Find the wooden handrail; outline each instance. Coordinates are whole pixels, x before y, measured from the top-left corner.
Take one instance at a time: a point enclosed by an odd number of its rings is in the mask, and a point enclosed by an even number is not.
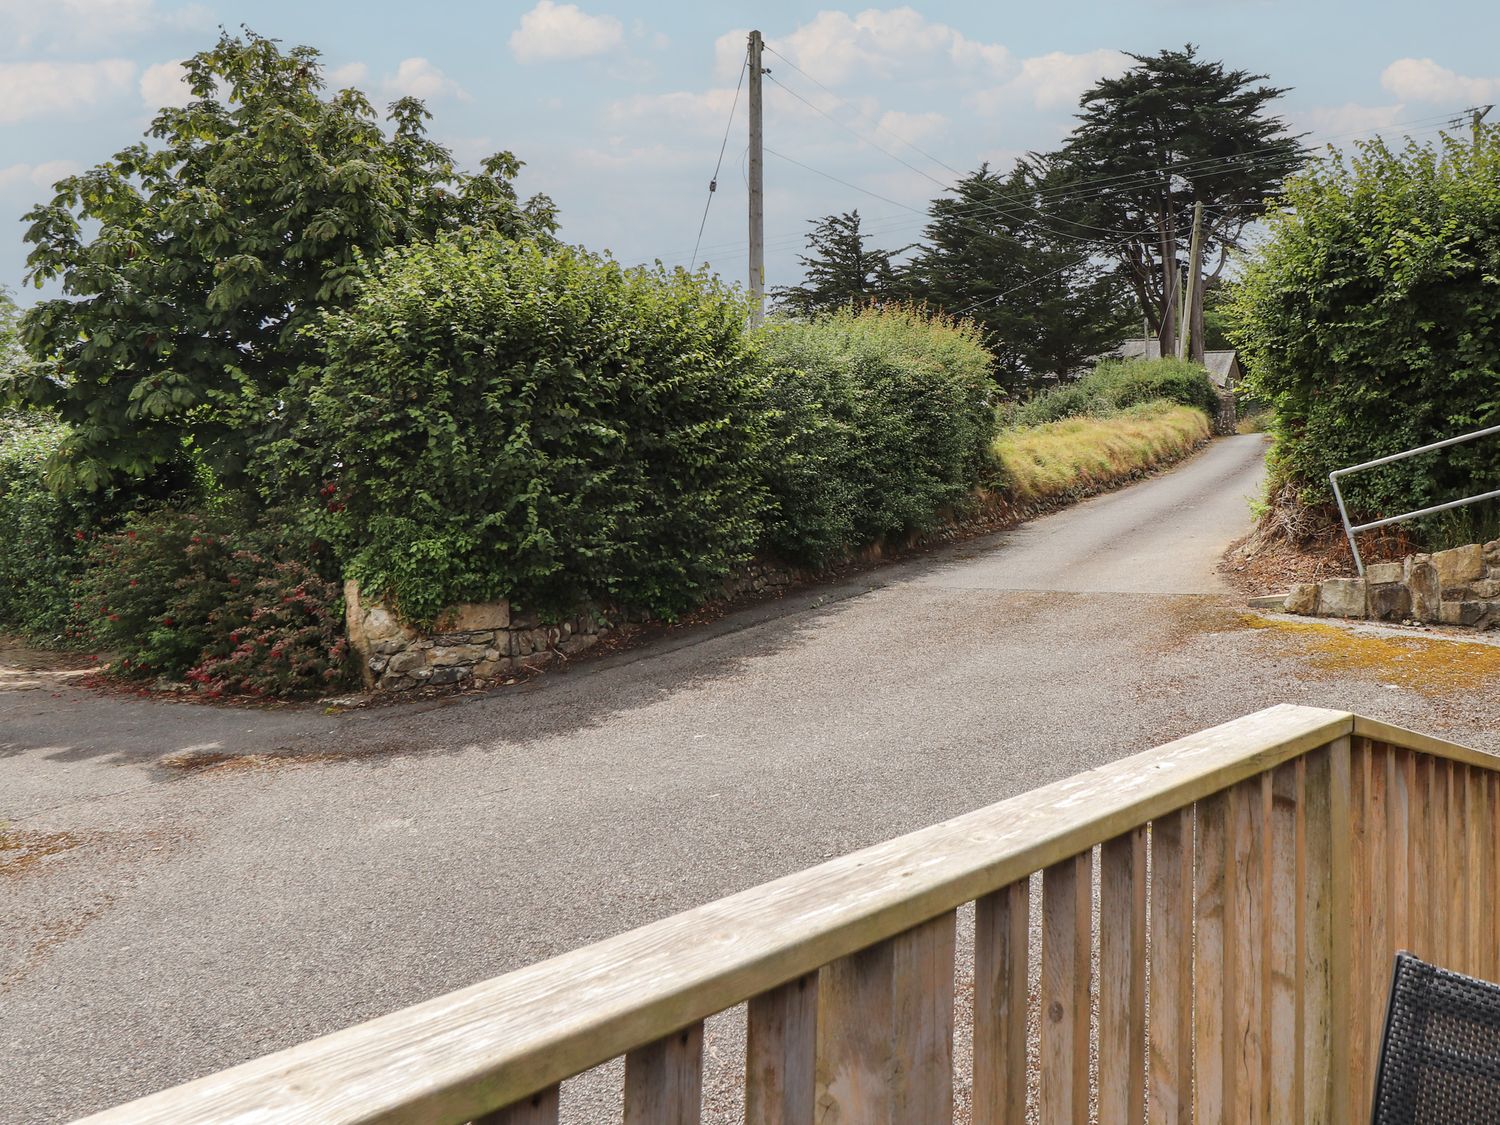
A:
[[[1339,711],[1282,704],[537,964],[89,1117],[94,1125],[197,1122],[463,1122],[530,1098],[595,1065],[654,1043],[748,999],[762,997],[844,959],[913,932],[976,899],[1004,920],[1004,893],[1025,913],[1013,889],[1036,871],[1071,880],[1067,910],[1087,916],[1089,865],[1074,868],[1096,845],[1117,842],[1103,853],[1107,887],[1125,871],[1120,910],[1144,911],[1144,899],[1131,906],[1131,880],[1144,887],[1144,847],[1119,846],[1144,826],[1184,812],[1187,831],[1186,892],[1192,902],[1192,807],[1265,775],[1265,808],[1271,809],[1271,772],[1311,752],[1357,737],[1488,771],[1500,770],[1500,758]],[[912,949],[942,951],[943,931],[939,929]],[[1087,933],[1069,965],[1088,962]],[[1158,869],[1173,879],[1170,851],[1161,852]],[[1060,906],[1046,924],[1066,926]],[[1125,948],[1120,964],[1145,955]],[[1077,1052],[1075,1039],[1057,1049]]]

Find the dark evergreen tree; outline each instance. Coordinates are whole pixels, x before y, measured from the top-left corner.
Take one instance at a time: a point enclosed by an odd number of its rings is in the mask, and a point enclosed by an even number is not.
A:
[[[1306,149],[1269,108],[1287,89],[1263,84],[1266,77],[1200,58],[1191,43],[1180,50],[1164,50],[1153,56],[1131,55],[1137,64],[1120,77],[1101,80],[1081,97],[1080,123],[1060,152],[1044,159],[1054,186],[1073,188],[1053,194],[1053,209],[1064,229],[1098,240],[1117,259],[1165,353],[1176,349],[1178,303],[1195,203],[1204,203],[1205,223],[1200,261],[1190,266],[1216,280],[1247,225],[1259,217],[1284,177],[1303,163]],[[1202,283],[1192,312],[1195,340],[1203,339]]]
[[[1128,334],[1135,315],[1130,306],[1129,291],[1112,262],[1101,260],[1090,241],[1060,230],[1045,210],[1050,183],[1034,162],[1021,161],[1004,178],[985,165],[956,184],[951,195],[932,202],[923,247],[903,277],[905,295],[952,314],[970,317],[980,324],[996,357],[996,381],[1014,390],[1072,376],[1093,357],[1114,347]]]
[[[795,314],[806,315],[882,300],[891,296],[894,285],[893,259],[909,247],[891,252],[869,247],[861,228],[861,220],[858,210],[809,221],[814,228],[807,236],[807,247],[812,253],[798,257],[805,270],[805,281],[802,285],[776,288],[772,295],[780,307]]]

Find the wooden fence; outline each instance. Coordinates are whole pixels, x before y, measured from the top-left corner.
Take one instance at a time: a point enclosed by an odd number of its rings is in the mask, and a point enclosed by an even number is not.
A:
[[[1025,1122],[1028,1085],[1042,1123],[1347,1122],[1366,1120],[1392,955],[1400,947],[1475,976],[1500,977],[1494,910],[1500,893],[1500,758],[1341,712],[1281,705],[596,944],[100,1114],[91,1123],[555,1123],[562,1080],[624,1054],[624,1122],[680,1124],[699,1121],[704,1018],[748,1000],[745,1119],[753,1125],[919,1125],[952,1120],[956,909],[975,903],[972,1122]],[[1040,989],[1029,989],[1030,876],[1041,872]],[[1040,1023],[1040,1043],[1027,1048],[1028,1013]]]

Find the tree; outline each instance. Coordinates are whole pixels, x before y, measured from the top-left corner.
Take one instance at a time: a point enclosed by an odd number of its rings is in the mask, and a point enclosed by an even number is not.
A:
[[[1247,265],[1229,308],[1233,339],[1248,359],[1248,390],[1275,405],[1277,421],[1272,469],[1276,482],[1294,484],[1308,504],[1332,504],[1328,472],[1500,422],[1500,125],[1479,129],[1479,137],[1447,136],[1438,145],[1409,142],[1398,151],[1380,141],[1360,142],[1351,158],[1333,155],[1286,181],[1283,207],[1268,217],[1269,238]],[[1392,515],[1492,489],[1500,478],[1500,441],[1481,440],[1349,477],[1346,496],[1352,511],[1362,516]]]
[[[1012,389],[1067,377],[1125,337],[1133,320],[1128,290],[1112,266],[1103,266],[1090,244],[1056,231],[1043,210],[1050,182],[1035,164],[1021,160],[1006,178],[984,166],[955,184],[951,196],[932,201],[923,247],[904,276],[906,294],[951,314],[973,318],[984,330],[986,343],[996,355],[996,380]]]
[[[420,101],[406,97],[390,105],[384,127],[364,95],[350,88],[326,97],[317,51],[304,46],[288,50],[247,30],[242,38],[223,34],[216,46],[185,63],[192,101],[157,113],[148,137],[88,171],[59,181],[54,199],[28,213],[29,282],[60,281],[64,297],[39,302],[22,320],[23,340],[40,365],[21,390],[31,403],[52,408],[71,427],[67,447],[51,467],[55,484],[93,490],[127,479],[143,492],[160,494],[184,485],[196,460],[228,487],[243,485],[253,453],[280,427],[288,378],[301,364],[316,361],[318,345],[304,330],[324,308],[348,303],[368,255],[448,230],[477,227],[507,238],[549,237],[555,225],[554,206],[543,196],[520,203],[512,183],[522,164],[508,151],[489,157],[474,176],[458,172],[448,151],[425,136],[428,114]]]
[[[1199,262],[1185,264],[1203,278],[1205,262],[1217,259],[1208,277],[1217,279],[1247,225],[1259,217],[1283,178],[1302,163],[1306,150],[1268,108],[1286,89],[1261,84],[1267,76],[1225,68],[1223,63],[1201,59],[1191,43],[1181,50],[1164,50],[1153,56],[1131,55],[1137,64],[1118,78],[1102,79],[1081,97],[1080,123],[1060,151],[1045,159],[1060,187],[1073,187],[1059,196],[1068,230],[1099,239],[1118,260],[1165,355],[1176,353],[1181,276],[1194,203],[1205,205],[1204,236]],[[1204,285],[1199,283],[1191,312],[1192,358],[1202,359]]]
[[[906,250],[884,251],[868,247],[861,229],[861,220],[858,210],[810,221],[814,229],[807,236],[807,247],[813,253],[798,257],[807,274],[803,285],[776,288],[772,294],[780,306],[789,311],[803,315],[860,305],[891,296],[896,276],[891,260]]]

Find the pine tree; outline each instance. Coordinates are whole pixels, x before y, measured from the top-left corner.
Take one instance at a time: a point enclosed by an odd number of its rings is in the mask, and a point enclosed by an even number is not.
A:
[[[806,275],[803,285],[775,288],[772,295],[781,308],[803,316],[884,299],[892,294],[895,276],[892,259],[910,247],[894,251],[884,251],[867,246],[858,209],[809,221],[814,228],[807,236],[807,247],[813,253],[798,257]]]

